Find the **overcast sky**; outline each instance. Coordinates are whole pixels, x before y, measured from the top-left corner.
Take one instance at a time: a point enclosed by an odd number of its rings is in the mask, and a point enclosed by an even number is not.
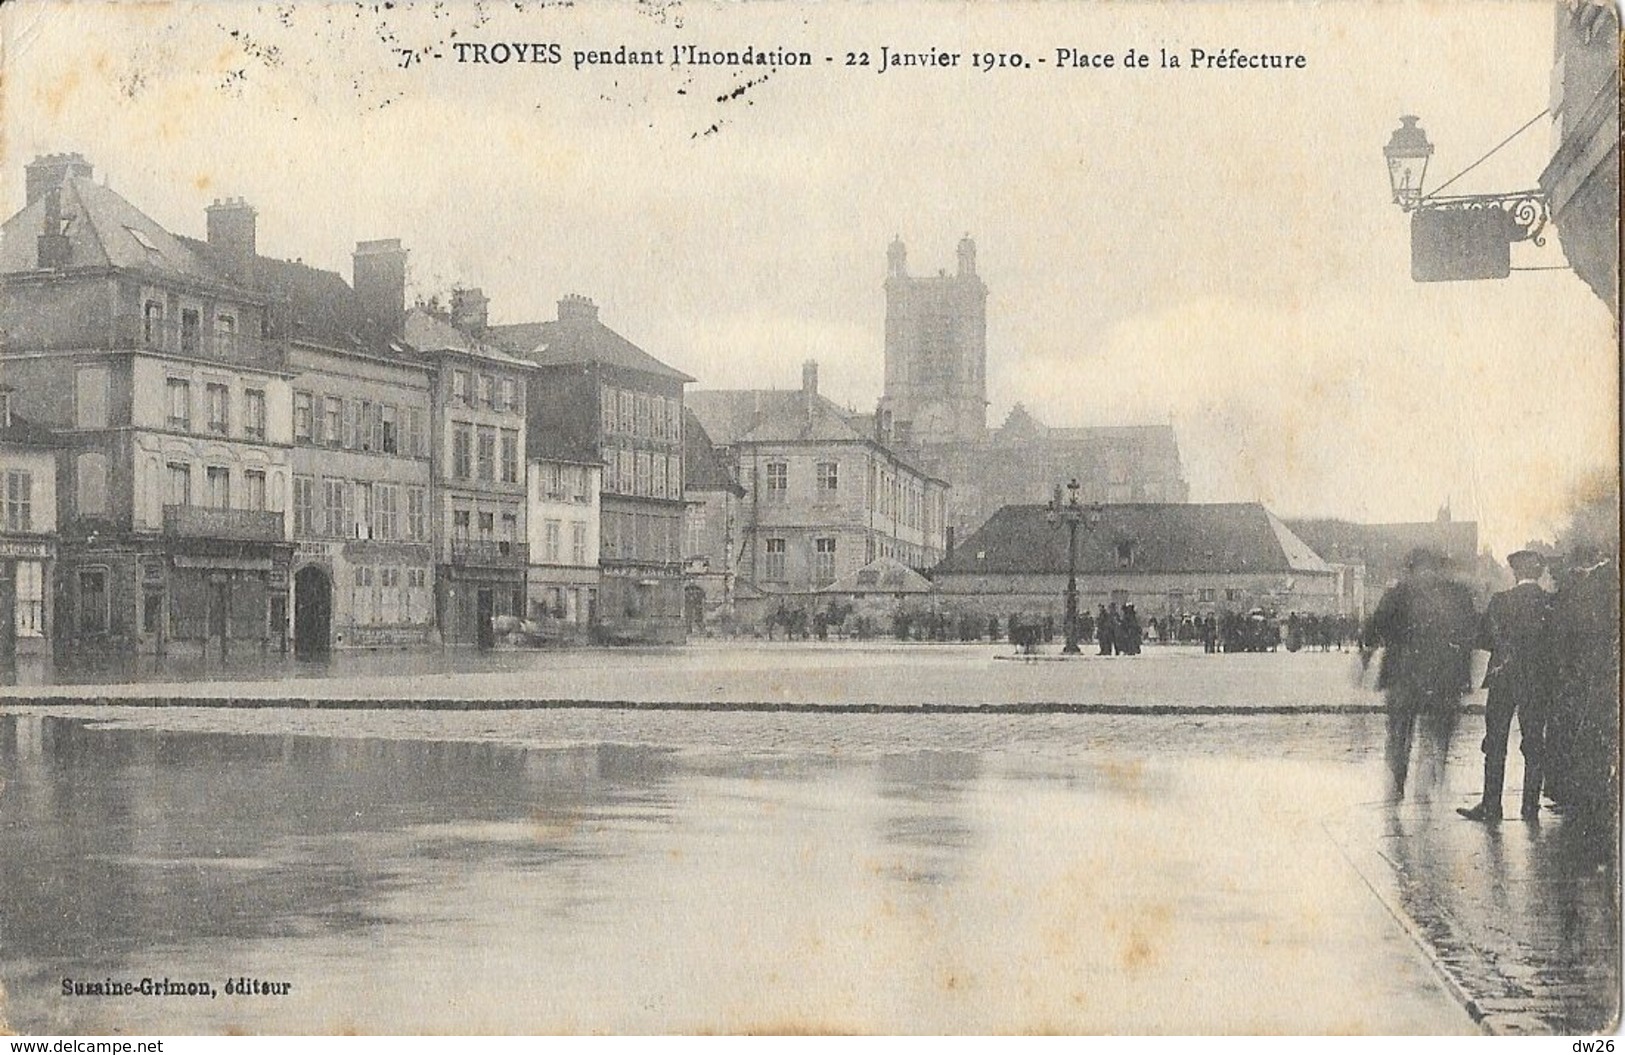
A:
[[[1617,376],[1610,314],[1571,271],[1516,272],[1508,281],[1418,285],[1409,280],[1408,221],[1390,204],[1381,149],[1401,113],[1417,113],[1437,148],[1429,184],[1455,173],[1549,104],[1553,4],[1494,1],[1373,5],[1201,4],[593,6],[590,10],[523,5],[6,5],[2,208],[21,207],[24,164],[38,153],[81,150],[117,191],[172,230],[200,236],[211,199],[244,195],[259,209],[259,250],[348,273],[355,240],[399,236],[411,250],[413,291],[483,286],[496,322],[550,318],[562,293],[591,295],[609,324],[710,388],[794,386],[802,359],[818,358],[825,394],[863,410],[880,395],[885,246],[900,233],[915,274],[952,267],[958,237],[973,234],[988,294],[990,424],[1020,401],[1051,425],[1175,422],[1195,501],[1260,499],[1280,514],[1428,520],[1447,499],[1497,553],[1554,530],[1573,484],[1586,470],[1616,465]],[[574,49],[631,47],[806,48],[812,69],[571,68]],[[1451,190],[1507,190],[1533,186],[1554,144],[1546,119]],[[1158,50],[1303,53],[1306,69],[1276,72],[1161,70]],[[558,42],[563,64],[458,65],[452,42]],[[963,51],[958,68],[877,71],[845,67],[846,51]],[[1156,55],[1148,70],[1056,70],[1055,48]],[[983,49],[1051,60],[1030,70],[978,72],[967,65]],[[1515,266],[1564,264],[1557,241],[1515,248]]]

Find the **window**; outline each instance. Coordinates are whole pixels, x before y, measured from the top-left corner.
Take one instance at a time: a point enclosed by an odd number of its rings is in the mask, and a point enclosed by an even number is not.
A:
[[[601,389],[601,418],[602,430],[606,433],[613,433],[617,431],[617,394],[615,389],[606,386]]]
[[[705,539],[707,519],[707,509],[703,506],[697,506],[689,510],[685,520],[686,537],[685,542],[685,556],[703,556],[705,552]]]
[[[462,370],[454,370],[452,377],[452,398],[454,402],[469,404],[469,374]]]
[[[786,577],[786,540],[782,538],[770,538],[765,540],[765,579],[770,582],[784,582]]]
[[[545,497],[551,501],[561,501],[565,498],[564,477],[565,466],[554,463],[549,463],[545,466],[544,481],[544,489]]]
[[[453,515],[453,538],[460,540],[469,540],[471,533],[471,512],[467,510],[454,510]]]
[[[588,563],[587,552],[587,525],[576,521],[572,526],[571,535],[572,539],[571,562],[576,565],[584,565]]]
[[[379,407],[379,423],[380,439],[379,448],[383,453],[393,454],[398,452],[399,444],[398,425],[397,420],[398,410],[396,406],[386,404]]]
[[[482,374],[479,378],[479,402],[481,406],[488,408],[496,408],[496,379],[491,375]]]
[[[558,563],[561,558],[562,525],[560,520],[547,520],[545,524],[544,559],[546,563]]]
[[[181,314],[181,350],[183,354],[197,354],[200,346],[200,316],[198,311],[194,309],[182,309]]]
[[[266,435],[266,399],[264,390],[247,388],[244,392],[244,433],[246,437],[263,440]]]
[[[220,352],[228,352],[235,349],[234,340],[236,333],[236,317],[228,314],[221,314],[216,317],[215,324],[215,342],[216,350]]]
[[[453,457],[452,476],[456,479],[468,479],[471,475],[472,426],[467,423],[453,423]]]
[[[634,433],[638,436],[651,436],[651,419],[650,398],[647,393],[638,393],[635,398],[634,405]]]
[[[651,469],[651,493],[654,497],[663,498],[667,497],[668,476],[666,455],[657,452],[650,455]]]
[[[190,465],[183,463],[168,463],[167,504],[178,506],[187,506],[191,504],[190,487]]]
[[[15,532],[28,532],[32,530],[32,478],[29,472],[12,470],[4,474],[4,493],[0,496],[3,506],[3,523],[5,530]]]
[[[149,347],[161,347],[163,340],[163,307],[159,302],[150,300],[144,305],[143,320],[143,341]]]
[[[819,586],[827,585],[835,580],[836,538],[817,538],[815,542],[814,565],[814,574],[815,584]]]
[[[635,459],[632,450],[622,448],[617,453],[617,483],[616,490],[622,494],[633,494],[635,472],[634,467]]]
[[[1225,588],[1225,600],[1229,602],[1241,601],[1243,598],[1243,590],[1236,588]]]
[[[262,511],[266,509],[266,473],[261,470],[245,470],[243,476],[245,494],[244,499],[244,509]]]
[[[1117,567],[1122,568],[1129,568],[1133,566],[1134,560],[1134,544],[1130,541],[1121,541],[1116,544],[1115,550]]]
[[[572,494],[573,500],[578,503],[586,503],[590,501],[589,488],[589,469],[584,466],[574,466]]]
[[[479,512],[478,517],[478,528],[480,540],[488,543],[494,540],[495,534],[495,514],[491,512]]]
[[[343,410],[343,402],[339,397],[327,396],[324,401],[324,409],[321,434],[317,441],[323,445],[336,448],[342,445],[343,432],[342,428]]]
[[[336,479],[325,479],[323,483],[323,503],[325,527],[325,534],[331,537],[345,537],[350,533],[347,521],[348,490],[345,481]]]
[[[486,426],[480,426],[477,431],[478,448],[477,453],[477,479],[484,481],[491,481],[495,479],[496,443],[496,429]]]
[[[205,387],[205,394],[207,425],[207,431],[214,434],[225,435],[229,433],[229,388],[223,383],[208,383]]]
[[[311,393],[295,391],[294,396],[294,437],[296,442],[313,442],[313,397]]]
[[[648,496],[652,493],[651,480],[651,457],[650,452],[641,450],[636,452],[634,487],[635,494],[642,496]]]
[[[667,460],[667,492],[669,497],[680,499],[683,497],[683,480],[682,461],[679,454],[671,454]]]
[[[372,539],[375,522],[375,486],[369,482],[358,482],[354,484],[356,516],[353,521],[355,538]]]
[[[377,439],[375,432],[377,425],[377,417],[374,405],[370,401],[362,400],[359,404],[357,423],[358,421],[357,448],[361,450],[377,450]]]
[[[230,492],[230,468],[219,466],[208,466],[205,472],[205,503],[208,508],[219,509],[231,509]]]
[[[514,412],[519,410],[517,391],[517,381],[511,377],[504,377],[501,382],[501,398],[500,409],[509,412]]]
[[[501,481],[507,483],[518,483],[519,477],[518,431],[504,428],[501,432]]]
[[[619,431],[628,434],[635,434],[635,393],[628,391],[620,391],[618,395],[619,405]]]
[[[787,496],[787,485],[788,467],[786,462],[776,461],[767,463],[766,470],[766,500],[770,502],[783,502]]]
[[[408,539],[416,541],[428,541],[427,518],[427,491],[420,487],[408,487],[407,492],[407,517],[406,530]]]
[[[109,617],[108,574],[106,568],[82,569],[78,578],[79,592],[79,625],[82,633],[104,633],[108,630]]]
[[[816,470],[817,489],[821,495],[830,495],[836,493],[839,488],[838,463],[831,461],[822,461],[817,463]]]
[[[190,381],[183,378],[169,377],[166,384],[168,413],[167,422],[169,428],[179,431],[189,431],[191,419],[190,410]]]
[[[379,483],[373,487],[375,506],[374,528],[373,537],[381,539],[390,540],[398,538],[399,522],[399,485]]]
[[[393,624],[400,621],[401,604],[400,569],[395,566],[387,566],[379,569],[380,601],[377,620],[386,624]]]
[[[44,564],[36,561],[17,561],[15,579],[15,630],[17,637],[42,637],[45,631],[44,610]]]
[[[429,452],[429,440],[425,422],[424,410],[415,407],[408,410],[408,425],[411,436],[409,447],[411,454],[416,457],[427,457]]]
[[[513,552],[513,545],[518,535],[518,518],[516,513],[506,512],[501,515],[501,531],[499,537],[499,547],[501,553],[506,554]]]
[[[82,366],[75,373],[75,423],[78,428],[102,428],[108,426],[109,404],[109,370],[102,366]]]
[[[308,476],[295,476],[293,480],[293,490],[294,534],[298,537],[309,537],[315,534],[315,479]]]

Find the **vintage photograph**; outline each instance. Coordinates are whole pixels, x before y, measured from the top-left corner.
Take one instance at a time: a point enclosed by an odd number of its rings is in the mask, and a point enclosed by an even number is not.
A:
[[[1620,1022],[1619,8],[1606,0],[1314,3],[604,2],[125,3],[23,0],[0,9],[0,1032],[63,1037],[627,1034],[1612,1035]]]

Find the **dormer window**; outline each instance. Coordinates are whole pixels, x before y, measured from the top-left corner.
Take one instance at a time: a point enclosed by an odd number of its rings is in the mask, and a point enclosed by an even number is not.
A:
[[[1122,568],[1130,568],[1134,565],[1135,547],[1133,541],[1122,541],[1117,543],[1116,548],[1117,567]]]

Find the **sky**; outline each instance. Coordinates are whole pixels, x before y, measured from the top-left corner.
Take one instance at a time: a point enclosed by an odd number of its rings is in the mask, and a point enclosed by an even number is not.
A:
[[[1409,277],[1408,220],[1390,201],[1381,149],[1402,113],[1416,113],[1436,146],[1428,186],[1464,168],[1549,104],[1554,6],[1542,0],[1396,3],[700,4],[10,4],[0,9],[5,78],[0,88],[0,211],[21,208],[24,164],[41,152],[82,151],[112,187],[169,229],[201,237],[211,200],[242,195],[258,208],[259,251],[348,273],[355,241],[398,236],[410,250],[413,295],[481,286],[497,323],[549,318],[566,292],[592,296],[605,322],[709,388],[796,386],[803,359],[818,359],[823,393],[858,410],[871,410],[881,391],[886,244],[901,235],[916,275],[953,267],[958,238],[973,235],[988,297],[989,424],[1020,402],[1051,426],[1174,423],[1194,501],[1264,501],[1275,513],[1377,521],[1431,519],[1446,502],[1498,554],[1559,529],[1575,488],[1590,472],[1617,470],[1617,369],[1612,315],[1570,270],[1519,271],[1505,281],[1416,285]],[[575,50],[662,49],[687,43],[709,50],[788,47],[813,53],[811,67],[574,66]],[[1545,118],[1451,189],[1498,192],[1534,186],[1555,142]],[[455,43],[557,44],[560,63],[459,64]],[[1189,69],[1190,50],[1303,54],[1303,70]],[[957,66],[878,70],[882,50],[962,54]],[[1514,248],[1514,266],[1561,267],[1556,238]],[[1114,69],[1056,69],[1056,49],[1114,55]],[[972,69],[979,52],[1021,53],[1028,68]],[[1153,55],[1151,68],[1122,68],[1128,48]],[[1182,58],[1181,69],[1162,68],[1162,48]]]

